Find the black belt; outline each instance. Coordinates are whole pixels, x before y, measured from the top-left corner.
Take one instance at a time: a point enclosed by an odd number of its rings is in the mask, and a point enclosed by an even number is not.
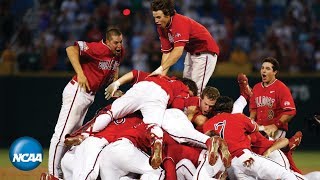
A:
[[[202,54],[211,54],[214,55],[212,56],[217,55],[217,53],[209,52],[197,52],[190,55],[200,56]]]

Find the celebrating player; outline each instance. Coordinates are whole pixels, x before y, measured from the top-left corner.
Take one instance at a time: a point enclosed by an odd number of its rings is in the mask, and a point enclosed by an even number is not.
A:
[[[250,118],[256,121],[259,125],[263,125],[263,128],[267,135],[272,138],[277,139],[280,137],[285,137],[286,133],[288,129],[288,122],[293,118],[296,113],[295,103],[294,102],[289,88],[282,82],[276,78],[278,72],[280,67],[279,63],[275,58],[269,57],[264,59],[260,71],[262,79],[262,82],[258,83],[254,86],[252,92],[254,93],[250,99]]]
[[[171,66],[177,62],[185,49],[187,53],[185,58],[183,76],[184,77],[191,79],[197,83],[199,96],[200,94],[208,82],[214,71],[219,53],[219,47],[207,29],[202,25],[192,19],[177,13],[174,8],[173,0],[152,0],[151,7],[154,19],[157,26],[157,30],[160,38],[162,55],[162,59],[161,66],[151,73],[151,75],[160,74],[165,75]]]
[[[76,74],[66,86],[63,92],[63,101],[59,116],[51,142],[49,150],[49,156],[48,165],[50,176],[53,176],[57,178],[61,176],[60,165],[60,161],[66,149],[64,145],[64,138],[66,134],[70,133],[82,125],[85,116],[90,105],[93,103],[96,93],[103,85],[112,83],[118,76],[118,70],[120,63],[124,56],[124,50],[122,44],[122,33],[117,29],[113,28],[106,31],[106,41],[92,42],[77,41],[74,46],[67,47],[66,51],[69,59],[76,73]]]

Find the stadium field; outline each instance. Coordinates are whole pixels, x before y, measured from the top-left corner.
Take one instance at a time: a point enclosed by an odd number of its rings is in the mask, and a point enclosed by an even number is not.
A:
[[[47,169],[48,152],[47,148],[44,152],[44,156],[43,161],[40,165],[40,166],[35,169],[31,171],[27,171],[27,172],[16,169],[11,163],[9,159],[8,150],[6,149],[0,149],[0,179],[3,180],[36,180],[40,178],[40,176],[41,172],[45,172]],[[296,151],[294,154],[294,158],[297,165],[303,172],[303,173],[307,173],[313,171],[320,171],[320,151]]]

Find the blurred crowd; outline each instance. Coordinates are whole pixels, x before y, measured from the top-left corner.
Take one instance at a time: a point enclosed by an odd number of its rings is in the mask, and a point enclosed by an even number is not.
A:
[[[111,26],[118,26],[124,34],[124,45],[127,51],[125,60],[120,67],[129,69],[133,68],[146,71],[152,71],[159,66],[161,59],[160,44],[154,24],[149,0],[1,0],[0,5],[0,49],[1,57],[0,61],[1,71],[15,72],[34,71],[74,71],[66,55],[65,48],[78,40],[91,41],[99,41],[104,37],[106,29]],[[219,44],[221,53],[218,59],[218,64],[229,63],[234,64],[238,67],[245,65],[250,65],[250,70],[254,72],[260,69],[260,62],[263,57],[272,56],[278,59],[281,64],[281,71],[294,72],[313,72],[320,71],[320,0],[179,0],[175,0],[177,12],[189,16],[207,27]],[[183,71],[183,61],[181,61],[172,68],[177,71]],[[131,13],[124,14],[123,9],[129,9]]]

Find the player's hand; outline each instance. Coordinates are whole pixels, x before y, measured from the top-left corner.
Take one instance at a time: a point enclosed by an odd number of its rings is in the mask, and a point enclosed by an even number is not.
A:
[[[117,79],[117,81],[115,81],[108,86],[105,90],[105,99],[109,100],[110,98],[114,96],[114,94],[118,89],[120,85],[120,83]]]
[[[275,135],[277,130],[278,130],[278,127],[276,125],[272,124],[273,125],[264,126],[264,131],[269,137],[274,138]]]
[[[147,76],[161,75],[162,75],[163,71],[164,70],[162,66],[159,67],[154,71],[150,74]]]
[[[85,75],[82,73],[83,74],[78,74],[77,77],[78,83],[80,87],[80,88],[84,90],[84,92],[91,91],[88,81]]]
[[[271,155],[271,151],[272,150],[268,149],[263,153],[263,156],[268,157],[269,157],[270,153]]]

